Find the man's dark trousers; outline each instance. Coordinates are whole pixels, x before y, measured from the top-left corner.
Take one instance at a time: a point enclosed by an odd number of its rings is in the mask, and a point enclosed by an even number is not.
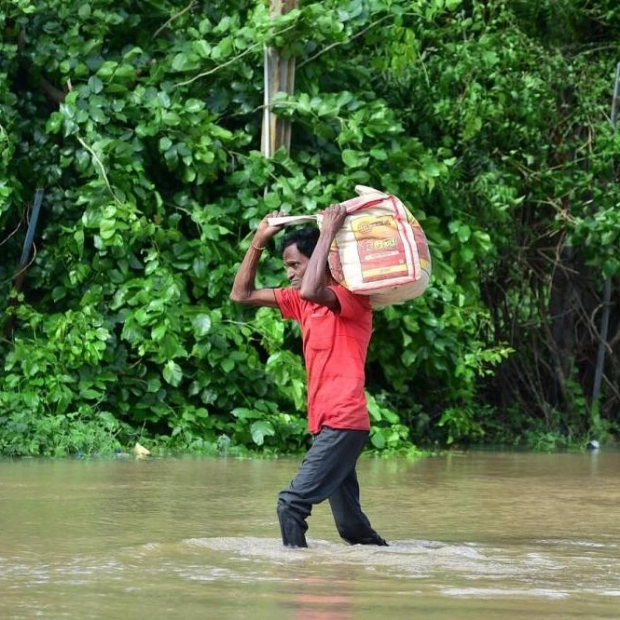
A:
[[[335,429],[324,426],[321,431],[315,436],[311,447],[306,455],[298,472],[287,488],[279,493],[277,511],[284,545],[294,547],[307,547],[305,532],[309,529],[305,519],[311,515],[312,507],[328,498],[340,537],[350,544],[374,544],[383,546],[387,544],[372,528],[368,519],[361,509],[359,497],[359,487],[355,469],[357,460],[365,445],[369,431]]]

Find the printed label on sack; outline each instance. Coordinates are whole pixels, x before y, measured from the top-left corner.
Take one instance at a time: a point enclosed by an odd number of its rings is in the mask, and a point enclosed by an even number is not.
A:
[[[405,249],[395,218],[390,215],[360,216],[351,219],[351,227],[357,242],[357,247],[363,282],[372,282],[390,277],[407,276],[408,272]]]

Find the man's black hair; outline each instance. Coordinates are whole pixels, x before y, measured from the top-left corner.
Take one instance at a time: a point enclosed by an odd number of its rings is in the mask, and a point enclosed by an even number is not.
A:
[[[287,234],[282,240],[280,248],[280,253],[283,253],[286,248],[292,245],[296,245],[299,252],[305,256],[310,258],[316,246],[321,232],[316,228],[307,227],[305,228],[295,230]]]

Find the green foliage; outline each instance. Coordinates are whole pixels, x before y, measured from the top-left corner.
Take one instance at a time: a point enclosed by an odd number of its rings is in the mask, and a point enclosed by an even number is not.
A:
[[[6,337],[0,343],[0,444],[5,454],[59,454],[113,449],[144,435],[161,449],[219,453],[251,449],[273,454],[305,446],[305,379],[296,330],[271,310],[245,311],[228,302],[231,279],[257,223],[270,210],[309,214],[352,195],[354,184],[368,184],[399,195],[427,231],[433,258],[433,282],[422,299],[377,313],[369,359],[368,394],[374,450],[393,453],[417,443],[444,444],[497,436],[496,420],[502,419],[516,442],[530,428],[586,435],[597,425],[614,433],[617,393],[608,388],[594,410],[588,400],[593,343],[601,277],[618,278],[618,137],[606,117],[620,25],[620,13],[611,0],[530,3],[447,0],[364,0],[304,2],[288,15],[271,19],[266,1],[137,3],[128,1],[5,0],[0,8],[0,297]],[[277,96],[273,109],[293,126],[290,156],[282,150],[268,161],[259,153],[263,98],[263,50],[267,44],[296,59],[296,93]],[[46,189],[42,213],[23,285],[16,278],[35,186]],[[576,273],[570,289],[583,303],[583,316],[569,306],[554,312],[559,273]],[[264,257],[258,284],[276,287],[284,282],[279,256],[274,251]],[[617,385],[618,357],[612,357],[605,386]],[[557,335],[578,332],[582,340],[564,343]],[[587,292],[576,288],[576,279],[595,282]],[[559,317],[573,320],[564,330]]]
[[[372,395],[367,393],[368,408],[372,425],[370,439],[372,446],[379,451],[384,450],[394,451],[404,446],[408,446],[409,435],[409,431],[407,427],[402,424],[399,415],[388,406],[384,404],[387,400],[386,395],[382,394],[376,398]]]

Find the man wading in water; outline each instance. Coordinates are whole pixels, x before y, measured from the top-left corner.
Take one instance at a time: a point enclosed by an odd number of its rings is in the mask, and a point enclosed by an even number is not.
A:
[[[255,289],[255,278],[261,253],[282,226],[270,226],[267,219],[280,215],[276,212],[267,215],[260,223],[248,250],[235,277],[230,297],[233,301],[250,306],[279,308],[284,318],[296,320],[301,326],[304,357],[308,380],[308,426],[314,440],[296,475],[288,487],[279,493],[277,510],[284,546],[306,547],[307,520],[314,506],[328,498],[340,537],[350,544],[388,545],[375,531],[360,506],[358,484],[355,467],[369,434],[370,426],[364,391],[366,354],[372,331],[372,312],[368,297],[355,295],[334,281],[327,267],[329,249],[346,216],[345,207],[334,205],[324,210],[320,234],[316,228],[294,231],[284,238],[281,248],[290,288]]]

